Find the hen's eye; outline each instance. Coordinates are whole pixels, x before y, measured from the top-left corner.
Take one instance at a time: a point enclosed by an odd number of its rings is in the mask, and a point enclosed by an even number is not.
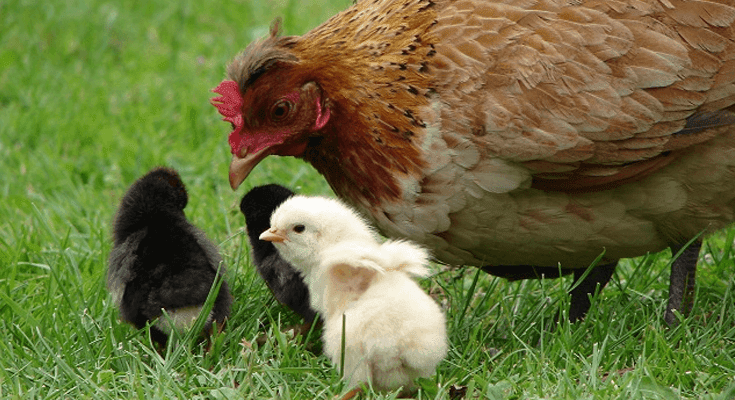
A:
[[[301,233],[305,231],[305,226],[303,225],[297,225],[292,229],[297,233]]]
[[[273,105],[271,109],[271,119],[274,121],[279,121],[283,119],[289,115],[293,106],[291,102],[286,100],[280,100]]]

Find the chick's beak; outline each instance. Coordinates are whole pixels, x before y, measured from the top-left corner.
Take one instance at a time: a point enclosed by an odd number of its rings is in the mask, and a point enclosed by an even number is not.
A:
[[[281,233],[275,228],[272,227],[262,233],[259,237],[260,240],[268,241],[270,242],[279,243],[283,242],[287,239],[286,236]]]

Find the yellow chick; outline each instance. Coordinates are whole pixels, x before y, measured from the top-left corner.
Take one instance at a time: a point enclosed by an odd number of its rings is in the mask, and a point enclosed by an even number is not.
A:
[[[260,235],[260,239],[272,242],[283,258],[292,264],[303,276],[311,296],[311,305],[324,319],[323,339],[325,352],[337,367],[344,360],[343,375],[350,385],[369,383],[377,390],[413,390],[415,378],[433,376],[439,363],[446,355],[448,348],[444,315],[438,306],[411,277],[428,277],[428,251],[408,241],[388,241],[381,244],[379,237],[357,213],[338,200],[320,197],[294,196],[283,203],[272,215],[270,228]],[[343,335],[345,342],[344,355],[341,350]]]

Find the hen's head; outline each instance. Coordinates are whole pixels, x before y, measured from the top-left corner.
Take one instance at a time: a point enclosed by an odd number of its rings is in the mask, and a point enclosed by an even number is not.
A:
[[[324,127],[330,119],[330,107],[321,89],[312,77],[298,72],[298,59],[289,49],[293,47],[296,39],[292,37],[277,37],[277,26],[271,29],[271,37],[250,45],[228,66],[228,75],[231,80],[225,80],[213,91],[222,95],[213,99],[212,103],[234,128],[228,137],[233,157],[230,169],[230,185],[236,189],[256,164],[268,155],[299,156],[304,152],[309,138]]]

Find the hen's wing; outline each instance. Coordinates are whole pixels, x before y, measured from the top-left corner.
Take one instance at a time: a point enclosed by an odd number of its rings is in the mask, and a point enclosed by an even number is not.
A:
[[[732,25],[735,18],[733,2],[588,1],[565,5],[554,2],[540,2],[531,9],[522,2],[495,3],[463,0],[447,7],[438,17],[435,34],[439,39],[430,66],[436,68],[434,75],[437,92],[442,102],[453,106],[441,108],[440,131],[450,136],[464,154],[462,162],[470,165],[488,156],[525,166],[532,177],[532,186],[549,191],[589,191],[605,189],[642,177],[670,163],[682,149],[707,140],[728,129],[735,121],[735,113],[725,109],[735,103],[735,50]],[[491,191],[504,192],[530,182],[528,174],[507,174],[501,163],[475,172]]]

